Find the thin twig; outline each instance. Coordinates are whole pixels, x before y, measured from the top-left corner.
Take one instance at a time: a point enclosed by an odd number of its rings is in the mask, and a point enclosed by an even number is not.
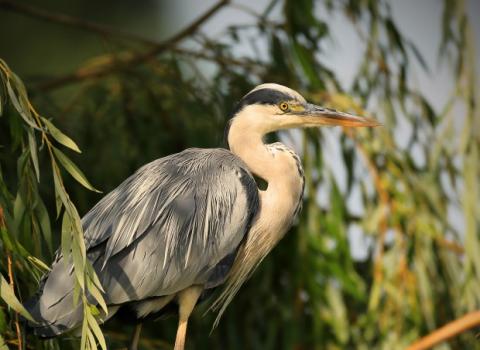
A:
[[[258,19],[262,19],[262,15],[258,13],[248,6],[243,4],[237,3],[232,3],[230,6],[230,7],[235,8],[249,15]]]
[[[382,265],[382,261],[384,253],[385,236],[388,228],[388,224],[387,220],[389,211],[391,211],[391,202],[390,197],[381,179],[378,169],[368,155],[368,153],[362,144],[358,143],[355,143],[358,151],[364,160],[364,162],[371,176],[380,201],[384,207],[384,211],[380,219],[379,226],[379,238],[377,242],[377,254],[374,263],[374,277],[375,281],[381,282],[383,278]],[[354,141],[355,141],[353,134],[350,129],[345,129],[345,134]]]
[[[69,84],[89,79],[94,79],[106,76],[115,72],[123,70],[135,65],[143,63],[153,58],[162,52],[170,48],[174,45],[192,34],[218,11],[223,7],[229,3],[229,0],[222,0],[213,6],[201,16],[187,27],[170,38],[156,45],[147,51],[139,54],[131,53],[118,58],[98,67],[94,67],[89,69],[81,68],[73,73],[51,80],[37,86],[38,88],[46,90],[57,88]]]
[[[12,259],[11,255],[9,251],[7,251],[7,267],[10,287],[14,290],[15,290],[13,270],[12,267]],[[16,331],[18,342],[18,350],[22,350],[23,346],[22,345],[22,338],[18,314],[19,313],[15,312],[15,323]],[[6,228],[4,217],[3,209],[0,205],[0,230],[2,230]]]
[[[256,72],[259,74],[264,71],[264,65],[260,64],[262,63],[248,58],[238,59],[230,57],[219,55],[214,56],[214,55],[203,52],[197,51],[181,48],[172,48],[172,52],[186,56],[190,56],[194,58],[201,59],[208,61],[214,61],[221,65],[228,66],[235,66],[247,69],[251,72]]]
[[[434,240],[441,246],[448,249],[453,252],[459,255],[463,255],[465,252],[465,250],[463,246],[456,242],[451,240],[449,240],[443,237],[438,237]]]
[[[111,37],[113,36],[122,38],[127,40],[136,41],[148,45],[154,45],[159,44],[154,41],[120,30],[75,17],[60,13],[48,11],[16,1],[8,0],[0,0],[0,9],[24,15],[53,23],[58,23],[64,25],[68,25],[77,28],[93,32],[102,36]]]
[[[451,322],[436,330],[412,344],[405,350],[423,350],[428,349],[444,341],[469,329],[476,326],[480,325],[480,311],[475,311],[465,315],[458,319]]]

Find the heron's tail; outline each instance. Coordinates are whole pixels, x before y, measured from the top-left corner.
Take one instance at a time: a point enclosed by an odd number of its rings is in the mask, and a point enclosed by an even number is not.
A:
[[[52,293],[44,293],[43,287],[38,293],[24,304],[25,307],[29,312],[36,323],[28,322],[28,326],[33,329],[34,333],[38,336],[48,338],[59,335],[74,329],[81,325],[83,317],[83,305],[79,302],[74,305],[73,288],[69,290],[59,299],[52,302],[54,296],[50,295]]]
[[[71,330],[81,325],[83,317],[83,306],[81,302],[74,303],[74,278],[72,269],[64,263],[63,259],[58,259],[60,260],[53,264],[52,268],[42,279],[37,293],[23,305],[29,311],[36,323],[28,322],[29,327],[33,329],[35,334],[41,337],[53,337]]]
[[[48,338],[62,334],[76,328],[81,324],[83,316],[83,307],[81,303],[77,303],[77,305],[73,307],[73,294],[68,293],[65,298],[54,305],[46,305],[43,295],[33,297],[24,304],[25,308],[29,311],[36,323],[28,322],[28,326],[33,329],[34,333],[39,337]]]

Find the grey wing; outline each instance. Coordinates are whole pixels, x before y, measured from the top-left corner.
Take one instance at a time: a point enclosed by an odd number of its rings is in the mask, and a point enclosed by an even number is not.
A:
[[[193,284],[204,284],[208,288],[220,284],[228,272],[234,256],[258,210],[258,192],[255,182],[244,163],[229,151],[222,149],[189,149],[180,153],[157,160],[144,166],[113,191],[103,198],[82,220],[88,253],[105,291],[105,298],[108,304],[117,304],[175,293]],[[44,310],[55,308],[65,303],[65,296],[72,293],[72,289],[59,288],[60,278],[65,285],[65,279],[69,274],[60,259],[53,267],[43,286]],[[61,319],[63,312],[49,312],[55,319]]]
[[[249,224],[258,208],[258,193],[254,181],[243,163],[227,150],[213,150],[189,149],[181,153],[158,160],[141,169],[107,201],[123,204],[101,206],[93,209],[93,217],[102,219],[89,221],[89,216],[85,216],[86,236],[92,246],[102,240],[106,231],[109,235],[104,254],[95,265],[100,268],[100,277],[106,291],[108,301],[116,304],[131,300],[140,300],[148,297],[171,294],[195,283],[208,283],[217,265],[231,253],[235,251],[245,235]],[[112,219],[105,222],[105,216]]]

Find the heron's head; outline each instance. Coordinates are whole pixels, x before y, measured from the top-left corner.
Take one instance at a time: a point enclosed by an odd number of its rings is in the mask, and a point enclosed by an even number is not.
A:
[[[308,103],[299,93],[287,87],[281,85],[269,83],[257,86],[241,99],[234,110],[231,122],[239,125],[250,130],[255,130],[263,134],[282,129],[305,127],[332,126],[359,127],[372,127],[380,125],[378,122],[370,118],[357,116],[350,114]]]

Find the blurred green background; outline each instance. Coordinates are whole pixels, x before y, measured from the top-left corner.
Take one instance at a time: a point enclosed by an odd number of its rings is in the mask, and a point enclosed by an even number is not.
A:
[[[247,282],[228,309],[218,328],[210,333],[215,314],[205,313],[208,304],[196,311],[188,330],[187,349],[400,349],[445,324],[479,308],[480,300],[480,124],[478,70],[480,63],[480,3],[476,1],[327,0],[208,1],[91,1],[0,1],[0,56],[25,84],[33,107],[79,144],[81,155],[65,149],[65,154],[80,167],[95,188],[107,193],[142,165],[154,159],[192,147],[223,147],[223,130],[234,103],[259,82],[276,82],[296,89],[314,103],[375,117],[385,126],[371,130],[342,130],[337,128],[282,132],[270,137],[288,144],[301,155],[307,178],[303,210],[296,225]],[[40,273],[31,261],[32,255],[49,265],[60,242],[61,221],[55,216],[55,195],[49,155],[40,132],[29,130],[11,103],[6,103],[0,119],[0,200],[5,222],[0,239],[0,272],[13,285],[18,298],[23,301],[34,293]],[[169,349],[173,343],[177,320],[172,318],[147,324],[142,333],[141,349]],[[104,195],[86,190],[64,171],[65,186],[81,217]],[[15,311],[0,302],[0,334],[9,350],[19,348]],[[24,349],[77,349],[80,340],[67,337],[41,342],[21,328]],[[113,350],[126,345],[133,327],[124,320],[115,320],[103,327],[107,342]],[[435,349],[480,349],[475,327],[439,345]],[[35,138],[41,179],[36,181],[30,136]],[[8,100],[7,93],[0,90],[1,106]]]

